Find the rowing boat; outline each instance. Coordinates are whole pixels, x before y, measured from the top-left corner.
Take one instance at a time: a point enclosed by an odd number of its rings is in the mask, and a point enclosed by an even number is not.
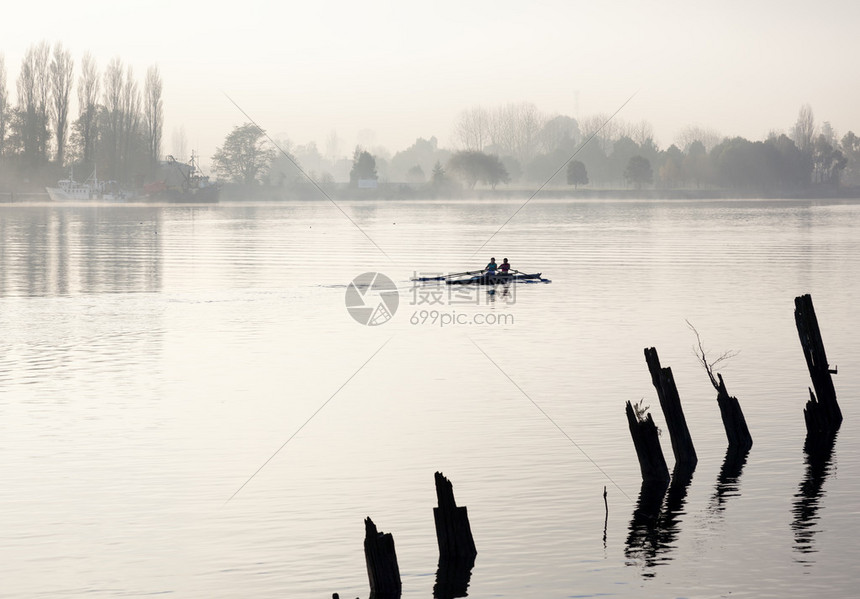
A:
[[[543,282],[549,282],[548,280],[540,278],[542,273],[530,274],[519,273],[515,274],[504,274],[500,273],[490,274],[487,273],[461,279],[446,279],[446,284],[451,285],[473,284],[480,285],[494,285],[520,281]]]

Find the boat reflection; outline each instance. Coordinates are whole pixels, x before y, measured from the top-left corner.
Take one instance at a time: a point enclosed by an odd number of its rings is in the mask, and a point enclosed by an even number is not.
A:
[[[486,291],[487,299],[487,304],[493,303],[499,300],[510,304],[515,303],[515,286],[509,282],[505,282],[494,286],[488,286]]]
[[[655,577],[654,567],[668,563],[672,559],[670,555],[680,529],[688,489],[692,480],[694,469],[676,468],[672,473],[671,483],[667,486],[659,483],[643,482],[637,504],[630,525],[625,550],[628,565],[641,567],[642,577]]]
[[[795,538],[794,549],[799,553],[805,555],[813,553],[817,551],[814,546],[814,538],[818,530],[817,523],[820,518],[818,514],[820,507],[820,501],[824,494],[823,485],[832,468],[832,459],[837,433],[807,435],[804,446],[806,469],[804,478],[796,494],[792,509],[793,517],[791,524]],[[796,560],[803,563],[812,563],[807,558],[800,557]]]

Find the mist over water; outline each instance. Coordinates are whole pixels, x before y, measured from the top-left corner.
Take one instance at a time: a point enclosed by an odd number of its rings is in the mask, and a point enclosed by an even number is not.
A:
[[[855,203],[811,201],[533,201],[481,251],[476,251],[520,205],[521,201],[343,202],[351,219],[391,258],[384,257],[353,224],[324,202],[196,206],[0,206],[0,541],[3,590],[16,598],[173,594],[185,597],[368,597],[362,546],[365,516],[394,536],[405,597],[432,596],[438,558],[432,512],[436,469],[451,479],[458,505],[467,505],[478,554],[469,582],[469,596],[809,596],[825,588],[831,597],[853,597],[858,556],[855,499],[860,484],[859,441],[853,400],[860,390],[856,305],[860,253],[860,210]],[[644,399],[664,433],[660,442],[672,470],[670,443],[642,351],[653,345],[674,373],[700,463],[692,477],[674,484],[665,502],[646,497],[624,414],[624,402]],[[833,443],[806,449],[802,409],[810,382],[793,322],[793,298],[807,292],[813,298],[845,420]],[[416,273],[480,270],[490,257],[509,258],[515,269],[541,273],[553,283],[517,286],[513,296],[441,291],[441,303],[418,303],[423,296],[410,280]],[[713,389],[691,351],[695,340],[684,319],[694,324],[708,349],[740,351],[721,371],[731,394],[739,398],[755,443],[745,460],[730,460]],[[346,287],[359,274],[385,272],[401,293],[397,312],[384,326],[362,327],[345,310]],[[468,316],[465,325],[410,321],[421,310]],[[475,315],[513,315],[502,324],[476,325]],[[300,432],[255,476],[255,472],[304,424]],[[601,495],[608,487],[608,520]]]

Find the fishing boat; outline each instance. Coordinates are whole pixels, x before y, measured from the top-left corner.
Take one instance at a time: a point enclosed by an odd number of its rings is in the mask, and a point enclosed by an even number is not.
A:
[[[104,201],[125,201],[130,200],[133,194],[120,190],[115,181],[98,180],[96,168],[83,183],[75,181],[73,167],[70,167],[69,179],[58,180],[57,187],[45,187],[46,191],[52,201],[59,202]]]
[[[472,271],[468,272],[432,277],[419,277],[412,280],[419,282],[443,281],[448,285],[502,285],[515,282],[536,283],[547,283],[552,282],[548,279],[542,278],[542,273],[531,274],[521,273],[518,271],[508,274],[497,272],[491,274],[484,271]]]
[[[216,183],[210,181],[208,176],[203,175],[197,164],[196,156],[193,152],[189,163],[183,163],[170,156],[159,167],[156,174],[156,180],[144,185],[144,192],[151,200],[182,203],[217,203],[220,193],[220,186]]]

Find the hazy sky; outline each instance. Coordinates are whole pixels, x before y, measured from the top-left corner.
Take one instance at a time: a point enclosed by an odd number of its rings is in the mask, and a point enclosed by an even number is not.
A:
[[[270,134],[300,143],[316,140],[322,152],[332,130],[339,135],[342,154],[348,154],[359,139],[383,145],[393,152],[411,145],[417,137],[437,136],[447,146],[455,117],[463,108],[529,101],[545,112],[584,117],[597,112],[612,113],[634,92],[639,92],[619,116],[627,120],[650,120],[661,148],[669,145],[684,125],[695,124],[759,140],[772,129],[789,129],[802,103],[811,103],[818,121],[829,120],[840,135],[851,129],[860,132],[860,34],[860,2],[844,0],[767,0],[553,1],[538,2],[439,0],[429,3],[367,1],[265,2],[258,0],[211,4],[157,0],[64,2],[46,1],[5,5],[0,30],[0,52],[5,54],[9,90],[13,98],[21,57],[31,43],[62,41],[78,62],[88,49],[102,68],[114,55],[133,65],[141,83],[147,66],[158,64],[164,81],[165,117],[164,152],[171,153],[173,131],[183,125],[190,147],[198,150],[206,162],[228,132],[245,119],[223,94],[228,94]]]

